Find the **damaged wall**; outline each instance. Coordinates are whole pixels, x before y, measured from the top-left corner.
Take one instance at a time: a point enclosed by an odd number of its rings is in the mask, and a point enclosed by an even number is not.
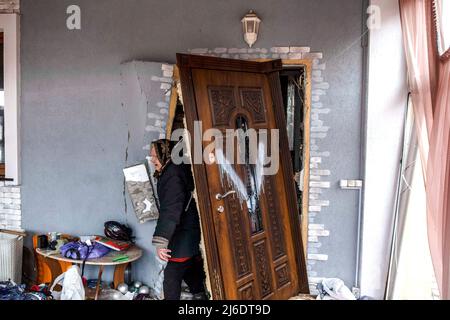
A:
[[[145,248],[145,256],[134,267],[136,277],[150,284],[154,279],[153,267],[157,265],[150,243],[155,223],[138,224],[127,195],[125,211],[122,167],[144,160],[146,153],[142,139],[150,138],[150,131],[142,132],[144,119],[137,116],[145,110],[144,105],[123,103],[121,92],[123,62],[134,60],[157,61],[170,64],[175,62],[175,53],[195,48],[247,48],[242,38],[240,19],[251,7],[262,18],[261,33],[255,46],[262,48],[282,46],[306,46],[323,53],[324,70],[317,77],[324,77],[330,86],[326,92],[316,91],[324,111],[320,119],[328,128],[327,135],[319,135],[314,142],[322,154],[320,158],[321,167],[327,168],[329,187],[322,191],[321,199],[328,202],[313,221],[319,226],[325,224],[330,237],[324,237],[317,249],[321,259],[312,261],[309,272],[315,277],[340,277],[351,287],[354,271],[356,239],[357,197],[354,193],[342,192],[338,187],[338,180],[355,178],[359,176],[360,107],[362,51],[358,41],[361,29],[361,2],[357,0],[319,0],[243,1],[239,0],[221,1],[198,0],[194,2],[178,0],[164,1],[126,0],[38,0],[21,0],[21,66],[22,94],[21,101],[22,197],[23,227],[31,232],[58,231],[76,234],[102,233],[104,221],[111,219],[126,221],[135,228],[138,244]],[[81,9],[81,30],[69,30],[66,26],[66,8],[77,3]],[[144,129],[152,129],[156,138],[164,119],[147,117]],[[151,76],[166,77],[155,63],[155,69],[143,74],[149,87],[154,88]],[[150,101],[150,106],[158,110],[157,101]],[[162,93],[161,83],[155,89]]]
[[[121,102],[126,118],[126,125],[128,129],[128,141],[124,157],[125,167],[143,162],[149,154],[150,147],[149,142],[160,138],[164,138],[169,106],[173,71],[173,66],[167,64],[152,62],[132,61],[121,65]],[[159,272],[163,266],[160,260],[156,258],[155,250],[151,243],[151,236],[156,225],[155,221],[139,224],[131,218],[137,238],[148,238],[150,241],[143,241],[138,244],[147,252],[152,252],[140,263],[140,267],[135,269],[135,278],[144,279],[155,288],[159,295],[162,290],[162,273]],[[134,216],[133,206],[129,206],[129,197],[124,184],[124,199],[125,213]]]

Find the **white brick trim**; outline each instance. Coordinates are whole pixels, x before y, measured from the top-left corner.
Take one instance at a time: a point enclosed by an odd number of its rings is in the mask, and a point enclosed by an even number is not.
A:
[[[5,186],[5,182],[0,182],[0,229],[5,229],[20,230],[22,221],[21,200],[20,187],[16,186]]]

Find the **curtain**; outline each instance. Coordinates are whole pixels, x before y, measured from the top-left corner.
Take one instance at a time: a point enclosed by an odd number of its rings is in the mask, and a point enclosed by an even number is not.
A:
[[[449,195],[450,173],[450,147],[449,143],[450,125],[450,97],[449,93],[450,81],[450,62],[440,63],[440,75],[434,118],[432,134],[430,141],[430,149],[426,171],[427,177],[426,187],[427,197],[427,205],[428,235],[435,273],[440,290],[442,298],[446,299],[450,298],[449,278],[450,256],[449,252],[450,248],[449,244],[450,238],[450,200]]]
[[[427,224],[429,245],[437,282],[443,299],[450,299],[449,277],[450,271],[450,196],[449,192],[450,174],[450,63],[448,58],[438,56],[437,39],[433,7],[433,0],[399,0],[404,46],[408,69],[408,78],[413,104],[420,153],[424,175],[427,201]]]
[[[429,146],[429,137],[431,136],[432,120],[432,104],[431,77],[427,31],[427,15],[425,1],[405,0],[400,0],[400,8],[401,20],[408,72],[408,78],[415,117],[421,158],[424,168],[426,168]]]

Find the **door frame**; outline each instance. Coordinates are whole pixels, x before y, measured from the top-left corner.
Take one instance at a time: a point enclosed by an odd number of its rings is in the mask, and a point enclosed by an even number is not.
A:
[[[240,71],[243,66],[258,73],[267,74],[271,90],[272,100],[276,110],[283,110],[283,104],[279,79],[279,71],[283,68],[281,59],[268,61],[265,63],[231,59],[227,59],[205,56],[199,56],[184,54],[177,54],[177,64],[179,68],[180,78],[190,80],[181,82],[181,86],[183,93],[183,103],[187,128],[190,133],[194,132],[194,122],[199,120],[196,107],[193,78],[189,68],[197,68],[228,71]],[[215,234],[213,216],[209,213],[213,210],[209,198],[197,197],[197,204],[199,208],[206,259],[213,299],[224,299],[225,296],[217,243]],[[309,289],[306,270],[306,262],[304,250],[302,243],[302,232],[297,207],[295,194],[287,196],[287,205],[289,209],[289,217],[292,222],[293,233],[292,237],[297,268],[296,272],[298,279],[300,293],[309,293]],[[195,181],[196,194],[207,194],[209,190],[205,164],[192,164]],[[286,191],[295,187],[294,180],[290,174],[293,170],[291,160],[281,162]],[[275,112],[275,123],[277,128],[286,128],[284,112]],[[288,150],[287,132],[280,129],[280,150]]]

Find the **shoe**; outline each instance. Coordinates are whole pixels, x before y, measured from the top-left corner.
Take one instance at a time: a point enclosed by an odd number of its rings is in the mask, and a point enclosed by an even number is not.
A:
[[[205,292],[201,292],[201,293],[194,294],[192,297],[192,300],[208,300],[207,295],[206,296]]]

